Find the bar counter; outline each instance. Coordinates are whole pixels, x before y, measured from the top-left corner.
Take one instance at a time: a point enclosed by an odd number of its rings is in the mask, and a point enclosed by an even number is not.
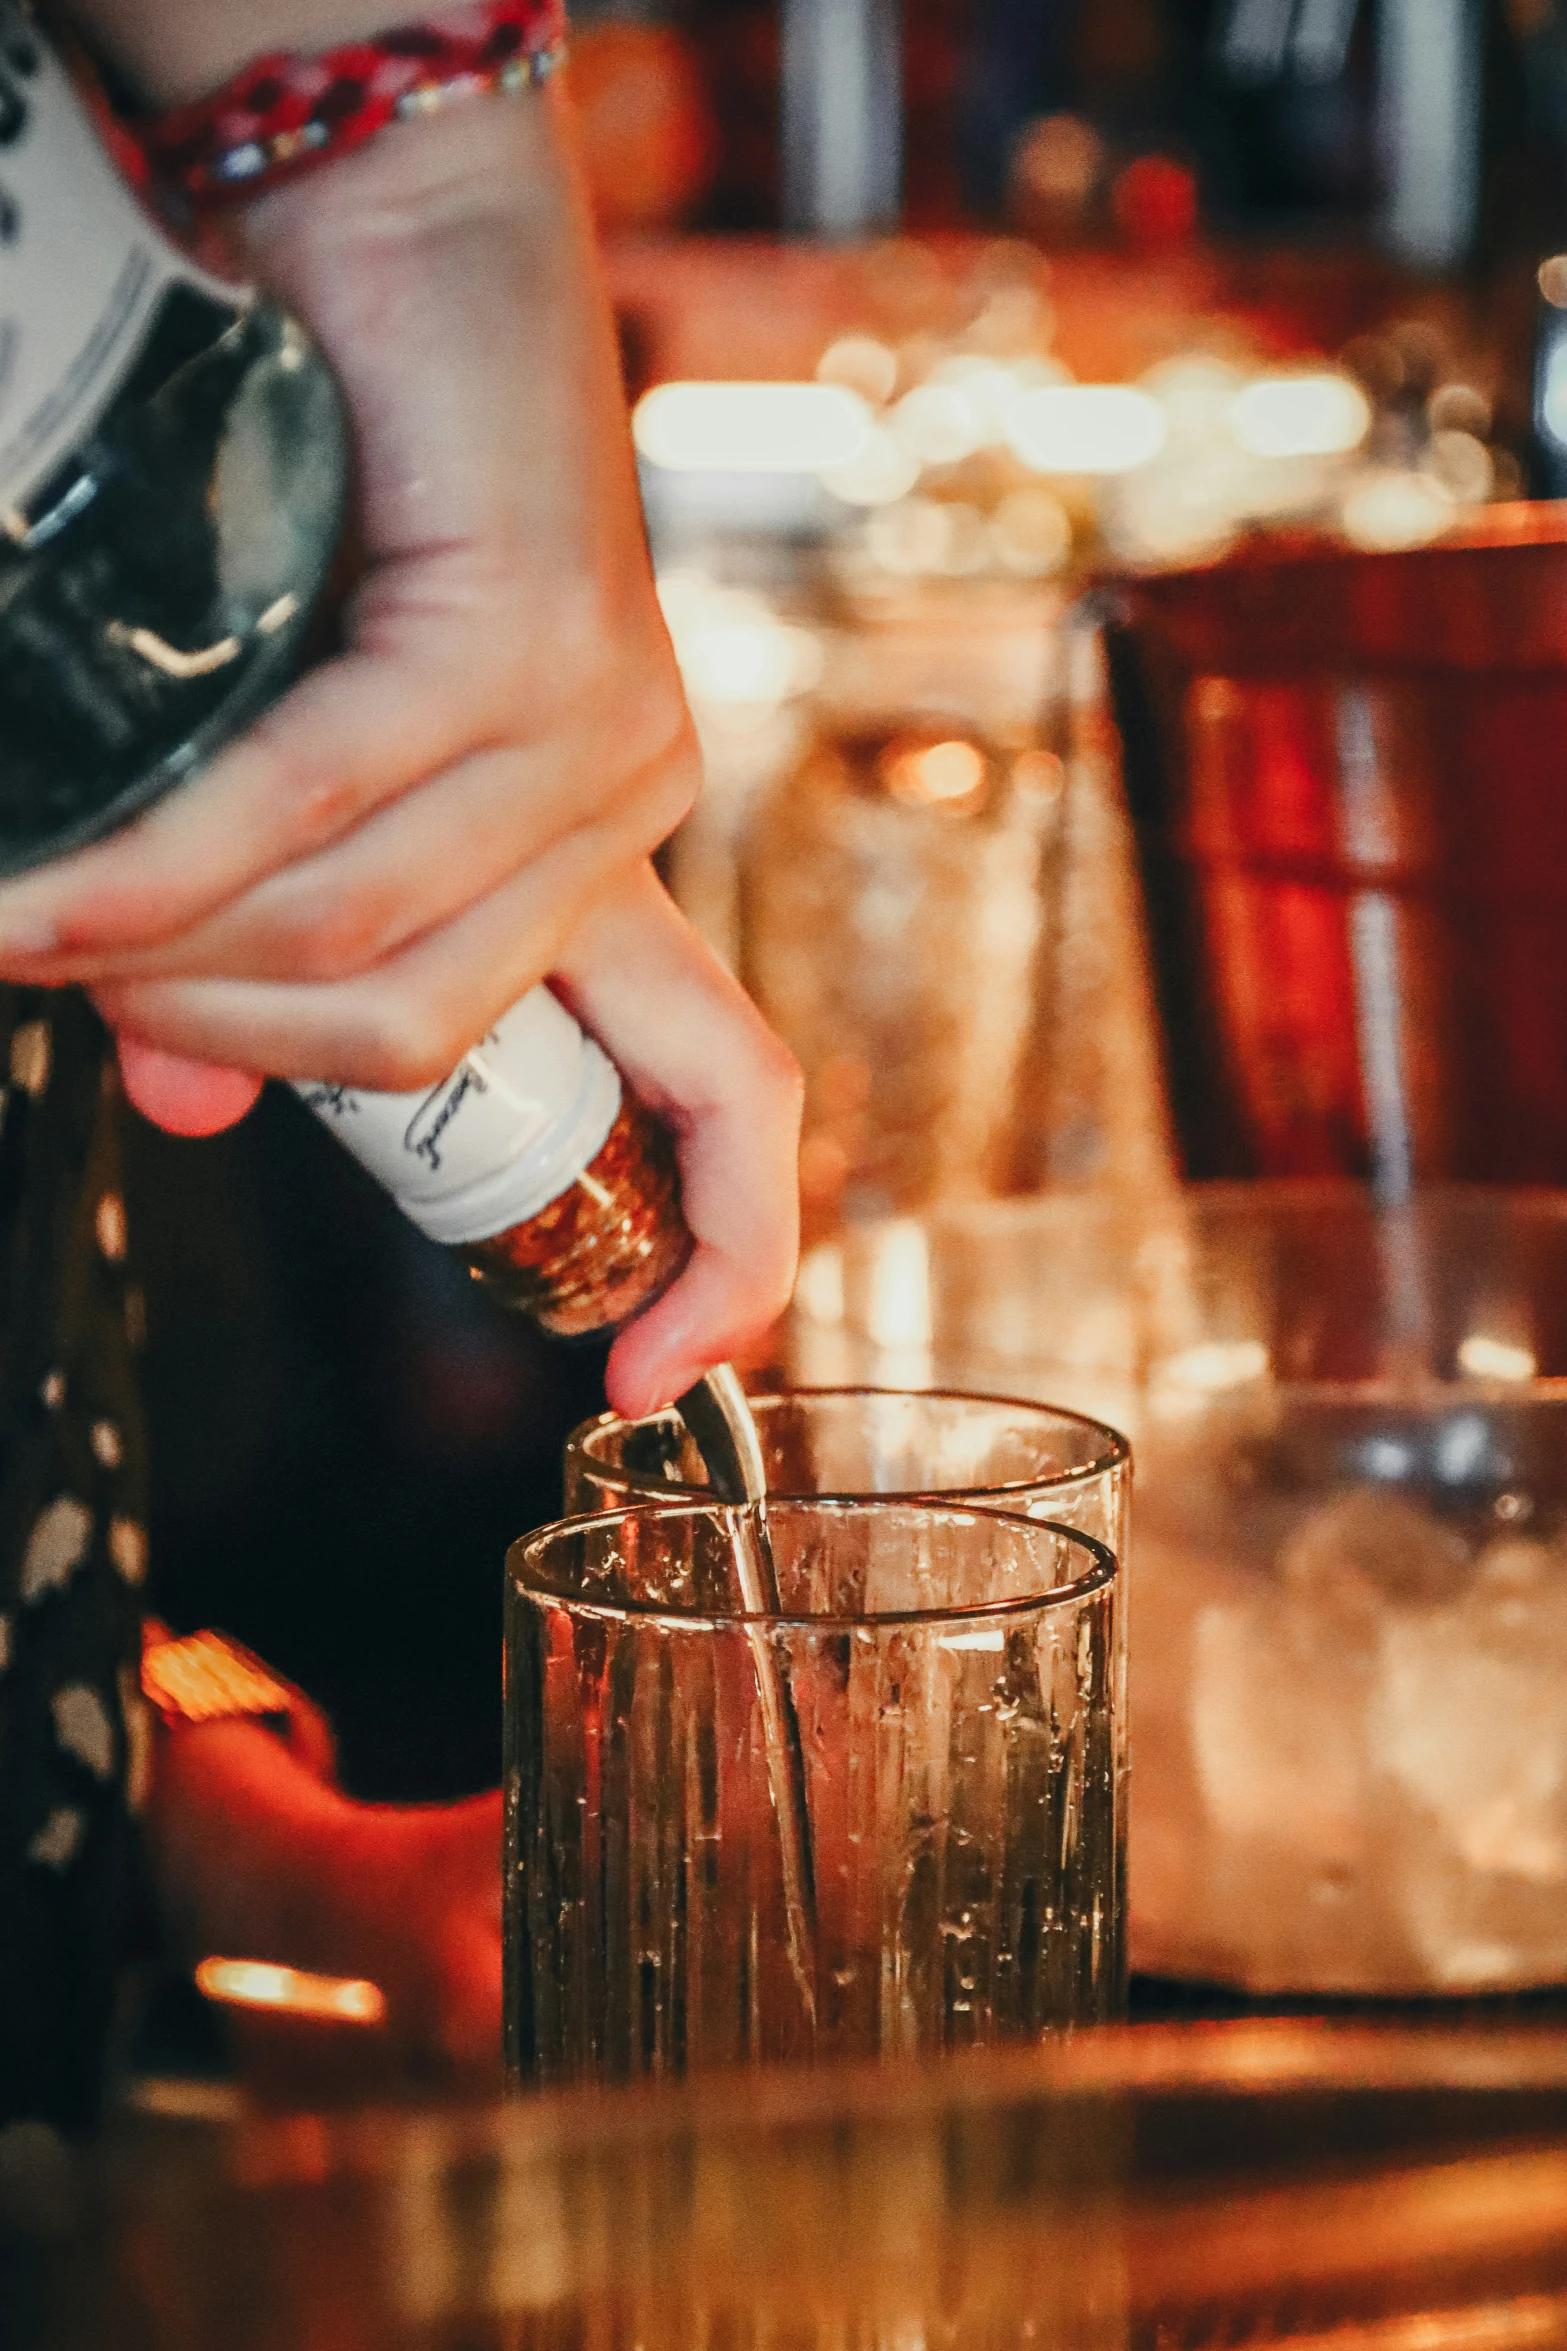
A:
[[[42,2139],[11,2138],[0,2171],[7,2340],[35,2351],[451,2351],[541,2345],[898,2344],[1553,2344],[1567,2328],[1567,2021],[1444,2023],[1435,2009],[1421,2023],[1278,2018],[1105,2029],[1042,2048],[984,2053],[930,2067],[786,2073],[525,2100],[504,2111],[367,2111],[311,2116],[247,2113],[217,2086],[143,2081],[98,2148],[76,2163]]]

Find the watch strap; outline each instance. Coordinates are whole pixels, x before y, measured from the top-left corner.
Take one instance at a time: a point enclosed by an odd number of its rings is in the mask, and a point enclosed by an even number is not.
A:
[[[259,1719],[285,1732],[296,1709],[296,1693],[251,1652],[222,1634],[208,1629],[176,1638],[154,1623],[149,1623],[144,1639],[141,1679],[143,1695],[167,1723],[205,1723],[229,1719]]]

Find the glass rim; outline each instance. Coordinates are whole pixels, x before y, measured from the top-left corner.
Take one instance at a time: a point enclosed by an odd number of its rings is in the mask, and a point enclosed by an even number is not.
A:
[[[889,1399],[984,1405],[1049,1418],[1091,1431],[1105,1443],[1092,1461],[1066,1470],[993,1483],[945,1487],[913,1487],[862,1497],[890,1502],[973,1500],[984,1507],[993,1499],[1051,1490],[1065,1490],[1131,1466],[1132,1446],[1124,1434],[1108,1423],[1074,1408],[1000,1392],[947,1387],[908,1389],[859,1382],[842,1385],[795,1386],[747,1391],[751,1405],[806,1399]],[[610,1411],[590,1416],[570,1432],[565,1443],[565,1458],[581,1455],[605,1484],[621,1492],[659,1499],[700,1498],[711,1490],[693,1486],[640,1484],[624,1470],[605,1463],[589,1449],[592,1434],[617,1425],[627,1429],[642,1427],[677,1411],[672,1404],[632,1420]],[[768,1500],[807,1501],[840,1498],[771,1488]]]
[[[1070,1608],[1120,1585],[1121,1557],[1099,1538],[1061,1523],[942,1496],[830,1494],[768,1497],[788,1507],[844,1517],[917,1508],[942,1510],[1035,1535],[1047,1533],[1089,1554],[1094,1564],[1079,1577],[1043,1592],[947,1607],[890,1610],[867,1613],[677,1609],[664,1604],[612,1601],[569,1594],[526,1579],[529,1559],[568,1537],[650,1520],[742,1518],[745,1508],[695,1496],[559,1520],[518,1539],[507,1551],[507,1585],[528,1596],[601,1621],[630,1621],[699,1628],[753,1627],[832,1632],[888,1627],[964,1625]]]
[[[1567,1402],[1567,1372],[1518,1379],[1432,1376],[1425,1385],[1379,1376],[1363,1379],[1278,1379],[1265,1374],[1213,1390],[1171,1379],[1144,1381],[1143,1393],[1156,1405],[1173,1395],[1196,1401],[1204,1410],[1263,1397],[1275,1399],[1382,1409],[1413,1408],[1425,1417],[1456,1410],[1512,1405],[1518,1409]]]

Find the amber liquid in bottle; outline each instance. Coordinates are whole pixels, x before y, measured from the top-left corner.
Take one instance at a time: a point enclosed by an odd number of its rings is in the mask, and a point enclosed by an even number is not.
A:
[[[600,1151],[558,1198],[520,1224],[463,1248],[469,1267],[508,1306],[526,1313],[555,1335],[576,1338],[620,1326],[652,1303],[681,1273],[694,1246],[680,1209],[678,1172],[670,1133],[628,1094]]]

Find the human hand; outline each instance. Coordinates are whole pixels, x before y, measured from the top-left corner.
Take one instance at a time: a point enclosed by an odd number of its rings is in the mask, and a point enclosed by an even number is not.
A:
[[[696,1247],[676,1283],[616,1336],[604,1373],[609,1402],[628,1419],[659,1409],[686,1391],[713,1363],[734,1358],[771,1325],[787,1299],[797,1255],[799,1215],[796,1175],[800,1110],[799,1072],[747,997],[670,901],[646,866],[581,924],[563,955],[554,984],[588,1027],[606,1041],[638,1096],[673,1131],[680,1169],[682,1210]],[[174,1103],[218,1085],[226,1073],[206,1072],[122,1036],[119,1052],[133,1098],[144,1092],[148,1070],[163,1098]]]
[[[644,868],[627,887],[602,902],[579,928],[562,959],[556,983],[587,1026],[604,1039],[638,1095],[673,1131],[680,1169],[682,1210],[697,1247],[670,1290],[618,1333],[605,1370],[611,1407],[632,1420],[669,1404],[715,1363],[734,1358],[769,1327],[787,1300],[797,1257],[799,1222],[797,1175],[801,1096],[797,1067],[747,997]]]
[[[485,2086],[499,2080],[501,2020],[501,1800],[498,1792],[453,1805],[394,1806],[355,1804],[269,1732],[246,1721],[177,1726],[159,1734],[148,1833],[156,1880],[175,1936],[193,1963],[206,1955],[271,1962],[311,1973],[372,1981],[386,1999],[382,2027],[333,2027],[260,2012],[234,2011],[235,2039],[247,2068],[262,2079],[308,2075],[303,2088],[336,2081]]]
[[[278,1950],[268,1955],[313,1971],[376,1983],[387,2002],[384,2031],[392,2063],[399,2077],[480,2086],[499,2080],[502,2022],[501,1852],[502,1802],[498,1791],[452,1805],[356,1806],[344,1799],[335,1828],[317,1842],[313,1929],[299,1940],[297,1960]]]
[[[646,860],[688,809],[699,775],[694,740],[650,577],[609,324],[557,104],[542,94],[479,102],[401,129],[254,204],[241,227],[248,265],[310,324],[339,373],[356,427],[366,574],[349,611],[347,652],[314,673],[208,771],[111,840],[0,888],[0,977],[87,985],[122,1038],[127,1091],[140,1109],[181,1131],[213,1131],[249,1106],[259,1070],[403,1090],[435,1081],[536,980],[557,974],[613,1056],[642,1076],[682,1138],[688,1205],[706,1248],[645,1330],[618,1352],[615,1402],[635,1412],[660,1402],[769,1321],[784,1303],[793,1262],[796,1076],[651,882]]]
[[[369,147],[256,202],[242,221],[244,259],[310,323],[337,370],[355,422],[366,572],[348,615],[348,650],[312,674],[207,772],[114,838],[0,888],[0,972],[88,984],[129,1035],[209,1063],[403,1089],[438,1080],[497,1016],[550,970],[589,902],[644,860],[687,809],[699,778],[693,737],[647,564],[609,326],[556,108],[489,100],[386,134]]]

